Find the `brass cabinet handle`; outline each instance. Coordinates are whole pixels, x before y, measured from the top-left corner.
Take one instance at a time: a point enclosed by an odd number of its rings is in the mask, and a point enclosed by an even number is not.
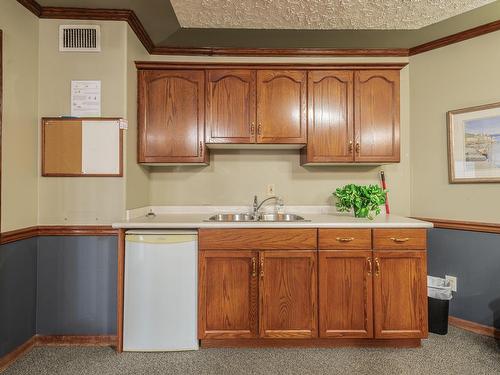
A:
[[[378,276],[380,275],[380,263],[378,258],[375,258],[375,275]]]
[[[368,269],[368,275],[371,275],[373,270],[372,265],[372,260],[369,256],[367,259]]]
[[[250,134],[253,135],[255,134],[255,124],[253,121],[250,125]]]
[[[398,243],[403,243],[409,241],[410,238],[406,237],[407,238],[399,238],[391,237],[390,239],[395,242]]]
[[[361,153],[360,152],[360,144],[361,143],[357,142],[356,143],[355,149],[357,154]]]
[[[261,135],[262,133],[262,126],[259,122],[258,127],[258,135]]]
[[[264,276],[264,257],[261,257],[260,262],[260,277],[263,278]]]
[[[353,141],[349,141],[348,152],[352,154],[353,150]]]
[[[356,238],[352,237],[336,237],[336,240],[339,242],[350,242],[354,240]]]
[[[252,257],[252,277],[256,277],[257,275],[257,262],[255,257]]]
[[[200,150],[200,154],[203,155],[203,143],[201,140],[199,143]]]

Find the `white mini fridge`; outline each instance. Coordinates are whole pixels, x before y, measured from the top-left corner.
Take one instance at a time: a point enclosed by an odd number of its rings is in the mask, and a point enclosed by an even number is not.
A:
[[[144,230],[142,231],[126,231],[125,261],[123,351],[168,351],[197,350],[199,346],[197,334],[197,232],[185,230],[170,231]]]

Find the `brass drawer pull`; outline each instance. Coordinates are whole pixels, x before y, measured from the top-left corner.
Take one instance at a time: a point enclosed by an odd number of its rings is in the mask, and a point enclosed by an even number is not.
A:
[[[263,278],[264,276],[264,259],[265,258],[261,257],[260,262],[260,277]]]
[[[252,257],[252,277],[256,277],[257,275],[257,262],[255,257]]]
[[[375,258],[375,275],[378,276],[380,275],[380,263],[378,258]]]
[[[410,240],[411,239],[407,237],[405,238],[399,238],[391,237],[390,239],[395,242],[398,243],[402,243],[406,242]]]
[[[368,270],[368,275],[371,275],[373,270],[372,265],[372,260],[371,258],[367,258]]]
[[[336,237],[336,240],[339,242],[350,242],[354,240],[356,238],[352,237]]]

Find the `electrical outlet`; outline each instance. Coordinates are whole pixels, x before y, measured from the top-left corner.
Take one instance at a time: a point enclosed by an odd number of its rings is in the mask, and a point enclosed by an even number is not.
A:
[[[457,277],[453,276],[445,275],[445,280],[450,283],[451,288],[453,292],[457,292]]]
[[[275,194],[275,185],[273,184],[268,184],[267,187],[267,195],[270,196],[274,196]]]

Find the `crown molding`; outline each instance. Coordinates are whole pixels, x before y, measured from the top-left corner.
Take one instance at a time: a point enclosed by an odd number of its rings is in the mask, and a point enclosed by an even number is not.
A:
[[[153,55],[182,55],[235,56],[309,56],[338,57],[345,56],[398,57],[411,56],[500,30],[500,20],[476,27],[410,48],[366,49],[312,48],[253,48],[197,47],[165,46],[155,46],[141,22],[133,10],[113,9],[96,9],[61,7],[43,7],[34,0],[16,0],[38,17],[49,19],[70,19],[120,21],[124,21],[128,23],[148,52]]]
[[[413,47],[409,49],[409,55],[411,56],[446,46],[463,41],[480,36],[493,32],[500,30],[500,20],[489,23],[473,28],[432,41]]]

